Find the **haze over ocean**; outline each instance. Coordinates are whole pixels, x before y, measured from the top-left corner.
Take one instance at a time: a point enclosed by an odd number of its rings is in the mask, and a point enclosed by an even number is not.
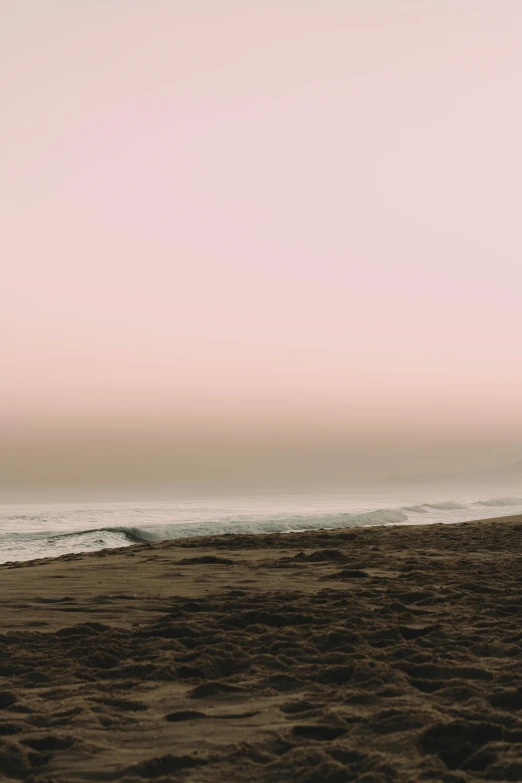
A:
[[[23,0],[5,7],[0,32],[3,166],[0,189],[4,219],[1,326],[0,487],[4,502],[162,498],[163,490],[225,492],[339,491],[397,473],[471,471],[515,461],[522,455],[521,281],[519,214],[522,114],[518,100],[522,62],[519,40],[522,8],[518,2],[354,0],[303,5],[294,0],[220,4],[137,0],[79,3]]]

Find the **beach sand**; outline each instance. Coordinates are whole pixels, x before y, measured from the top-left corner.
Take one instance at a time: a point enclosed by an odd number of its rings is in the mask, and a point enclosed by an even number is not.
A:
[[[522,516],[464,524],[354,529],[293,534],[220,536],[183,540],[0,566],[0,778],[60,783],[87,780],[239,782],[370,783],[416,781],[522,781]]]

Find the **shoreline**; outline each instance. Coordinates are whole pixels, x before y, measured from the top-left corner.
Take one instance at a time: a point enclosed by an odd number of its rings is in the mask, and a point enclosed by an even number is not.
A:
[[[101,505],[87,504],[83,507],[67,504],[40,507],[29,513],[26,507],[4,507],[0,514],[1,543],[0,563],[23,562],[66,554],[98,551],[105,548],[117,549],[134,544],[226,534],[294,533],[316,530],[388,525],[453,524],[522,513],[522,497],[491,497],[487,499],[431,500],[422,497],[367,497],[352,495],[343,499],[321,496],[285,497],[280,504],[273,496],[262,499],[230,497],[222,504],[211,501],[201,506],[193,499],[181,504],[159,502],[151,505],[118,503]]]
[[[229,781],[323,783],[441,780],[448,782],[522,779],[522,514],[451,524],[375,526],[274,534],[229,534],[179,539],[0,565],[0,770],[10,779],[63,783],[88,780]]]

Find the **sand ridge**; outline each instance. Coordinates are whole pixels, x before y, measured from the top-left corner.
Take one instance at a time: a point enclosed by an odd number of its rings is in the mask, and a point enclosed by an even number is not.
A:
[[[522,516],[459,525],[380,528],[271,535],[220,536],[174,541],[0,567],[0,776],[6,779],[61,783],[90,780],[157,781],[296,781],[303,783],[435,781],[522,780]]]

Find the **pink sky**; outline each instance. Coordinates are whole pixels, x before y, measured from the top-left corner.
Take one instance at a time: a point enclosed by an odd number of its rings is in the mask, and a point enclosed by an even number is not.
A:
[[[146,426],[163,421],[292,422],[318,428],[355,427],[362,433],[381,429],[455,433],[522,443],[522,241],[520,211],[522,183],[522,3],[518,0],[262,0],[204,0],[19,0],[3,6],[0,38],[2,269],[0,343],[1,362],[0,417],[4,424],[100,418]]]

